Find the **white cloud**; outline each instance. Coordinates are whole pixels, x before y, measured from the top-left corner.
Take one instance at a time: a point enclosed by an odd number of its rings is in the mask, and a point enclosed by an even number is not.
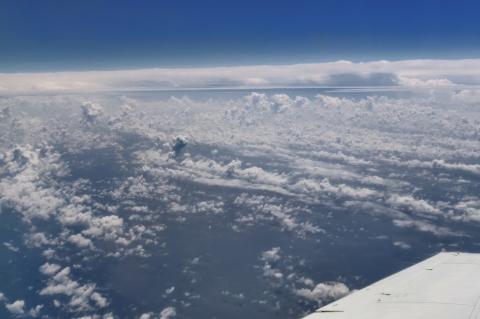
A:
[[[345,284],[337,282],[330,282],[326,283],[319,283],[312,289],[307,288],[303,288],[295,290],[295,293],[299,296],[318,303],[318,305],[322,305],[324,302],[338,299],[347,295],[350,291],[348,287]]]
[[[457,220],[470,221],[480,222],[480,199],[478,198],[472,197],[468,197],[456,204],[454,207],[461,212],[461,214],[456,216],[453,216],[453,219]]]
[[[449,80],[444,78],[432,79],[424,80],[413,78],[403,77],[399,77],[399,79],[398,84],[409,87],[418,88],[425,88],[446,87],[450,87],[454,85],[454,83],[453,82]]]
[[[275,247],[271,249],[263,252],[260,259],[264,261],[263,270],[263,276],[274,281],[278,281],[282,280],[284,276],[280,269],[275,267],[275,263],[280,261],[281,257],[280,254],[280,247]]]
[[[68,241],[80,248],[88,248],[92,247],[92,242],[90,239],[86,238],[80,234],[76,234],[69,236]]]
[[[444,160],[435,160],[431,163],[433,167],[439,167],[452,170],[462,171],[478,175],[480,175],[480,165],[478,164],[474,164],[454,163],[448,163]]]
[[[28,311],[29,316],[33,317],[35,318],[39,316],[41,311],[44,307],[43,305],[37,305],[37,306],[33,308]]]
[[[47,282],[47,286],[40,291],[40,295],[45,296],[64,295],[71,298],[66,306],[73,312],[82,311],[89,311],[98,308],[105,308],[108,304],[107,299],[99,293],[95,291],[96,285],[92,283],[82,285],[71,278],[71,267],[66,267],[56,273],[44,273],[50,277]]]
[[[413,198],[412,196],[406,195],[400,195],[394,194],[387,199],[387,203],[391,204],[396,207],[406,208],[418,213],[435,214],[440,214],[440,211],[425,200]]]
[[[51,245],[56,243],[56,241],[52,239],[47,238],[47,234],[46,236],[45,233],[41,232],[36,232],[38,233],[34,233],[25,235],[25,239],[27,244],[31,247],[40,247],[46,245]]]
[[[241,218],[237,219],[237,222],[249,224],[251,225],[253,221],[267,220],[268,221],[273,220],[278,223],[282,230],[294,232],[297,236],[302,237],[323,232],[320,228],[308,221],[304,222],[298,222],[295,215],[300,211],[296,206],[291,207],[277,203],[278,199],[274,197],[271,198],[266,196],[250,196],[246,193],[242,193],[234,199],[234,204],[241,208],[246,207],[253,213],[250,215],[244,214]]]
[[[160,319],[170,319],[176,316],[176,311],[174,307],[168,307],[164,309],[160,312]]]
[[[262,253],[262,259],[268,262],[272,262],[277,261],[280,259],[280,247],[275,247],[271,249]]]
[[[265,263],[263,267],[263,275],[267,278],[275,280],[279,280],[283,279],[284,275],[283,274],[279,269],[272,267],[272,265],[268,263]]]
[[[15,302],[7,304],[5,306],[10,313],[14,315],[23,315],[25,312],[25,302],[22,300],[16,300]]]
[[[223,206],[224,206],[223,202],[217,201],[199,201],[194,208],[195,213],[196,212],[203,213],[207,213],[218,214],[223,212],[224,210]]]
[[[106,308],[104,307],[108,306],[108,302],[107,299],[97,292],[95,292],[90,295],[91,300],[92,300],[96,302],[97,306],[101,308]]]
[[[355,188],[344,184],[336,185],[332,185],[329,180],[326,178],[319,182],[316,182],[311,180],[303,179],[299,180],[294,186],[295,189],[303,191],[309,193],[322,193],[322,192],[334,194],[341,196],[345,196],[355,198],[365,198],[377,196],[380,194],[376,191],[371,189],[365,188]]]
[[[90,227],[82,232],[86,235],[95,236],[93,237],[99,236],[103,236],[106,238],[114,240],[123,232],[123,228],[124,222],[122,218],[115,215],[111,215],[107,216],[93,218],[90,222]]]
[[[58,158],[58,154],[52,153],[48,149],[44,150],[36,149],[28,144],[24,146],[19,146],[3,154],[3,160],[8,164],[0,168],[0,173],[9,174],[11,177],[5,177],[0,180],[0,193],[5,201],[12,204],[23,216],[25,220],[30,220],[34,218],[46,219],[54,213],[56,209],[63,204],[62,197],[54,187],[43,185],[38,182],[42,175],[51,170],[55,171],[59,175],[65,174],[65,169]]]
[[[6,93],[21,92],[64,92],[78,91],[91,92],[97,90],[152,88],[168,89],[183,88],[239,87],[278,87],[301,86],[356,85],[364,86],[373,85],[403,85],[419,87],[430,87],[447,86],[456,81],[461,83],[480,84],[480,76],[478,70],[480,66],[480,60],[476,59],[468,60],[420,60],[353,62],[343,61],[309,64],[281,65],[260,65],[229,67],[199,68],[153,69],[43,73],[32,73],[0,74],[0,90]]]
[[[40,268],[40,271],[42,274],[50,276],[53,275],[58,272],[61,268],[61,266],[57,264],[48,263],[44,263]]]
[[[13,252],[18,252],[19,250],[19,248],[12,244],[8,242],[4,242],[3,245],[9,250]]]
[[[396,219],[392,221],[394,225],[401,228],[412,228],[419,231],[433,234],[433,235],[441,237],[450,236],[464,236],[464,234],[460,232],[454,232],[446,227],[438,226],[426,221],[420,220],[413,220],[409,219],[401,220]]]
[[[393,245],[399,248],[406,250],[411,249],[412,247],[411,245],[405,242],[401,241],[397,241],[393,242]]]
[[[50,248],[49,248],[44,251],[43,251],[42,255],[48,259],[50,259],[54,257],[55,255],[55,250],[54,250]]]

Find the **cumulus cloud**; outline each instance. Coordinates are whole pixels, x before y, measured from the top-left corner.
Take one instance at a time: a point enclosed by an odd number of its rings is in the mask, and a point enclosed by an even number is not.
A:
[[[59,160],[58,155],[49,151],[48,149],[36,149],[29,145],[19,146],[2,154],[3,160],[7,164],[0,167],[0,174],[4,175],[0,182],[0,191],[4,201],[11,204],[21,212],[25,220],[30,220],[34,218],[46,219],[54,213],[56,209],[63,204],[62,197],[55,188],[48,185],[43,185],[37,181],[49,170],[56,170],[54,174],[61,175],[65,175],[65,168]]]
[[[61,268],[61,266],[57,264],[48,263],[44,263],[40,268],[40,272],[45,275],[49,276],[53,275],[58,272]]]
[[[270,250],[264,251],[262,254],[262,259],[268,262],[278,261],[280,258],[280,247],[275,247]]]
[[[299,296],[318,303],[318,305],[322,305],[324,302],[329,301],[335,300],[345,296],[350,292],[349,288],[345,284],[338,282],[329,282],[327,283],[319,283],[312,289],[307,288],[303,288],[295,290],[295,293]]]
[[[178,156],[183,149],[187,146],[187,141],[186,137],[179,135],[174,139],[171,153],[172,155],[172,157],[174,157]]]
[[[281,257],[280,252],[280,247],[275,247],[271,249],[263,252],[261,258],[264,262],[263,268],[263,276],[268,279],[273,280],[277,282],[282,280],[284,276],[280,269],[277,268],[275,264],[280,261]]]
[[[80,234],[76,234],[69,236],[68,240],[80,248],[87,248],[92,246],[92,242],[90,239],[86,238]]]
[[[94,122],[96,118],[97,118],[103,113],[103,109],[99,104],[88,101],[83,103],[82,104],[81,106],[83,118],[85,122],[90,124]]]
[[[160,312],[160,319],[170,319],[176,316],[176,311],[174,307],[168,307],[164,309]]]
[[[224,211],[224,206],[223,202],[215,201],[199,201],[194,208],[195,213],[196,212],[203,213],[211,213],[216,214],[223,213]]]
[[[7,303],[5,306],[6,308],[11,314],[19,316],[24,314],[25,312],[25,302],[22,300],[17,300],[12,303]]]
[[[431,214],[440,214],[439,210],[426,201],[422,199],[416,199],[411,196],[405,195],[404,196],[395,194],[391,196],[391,197],[387,199],[387,203],[389,203],[396,207],[400,207],[413,210],[413,211],[422,213]]]
[[[96,303],[99,308],[104,308],[109,305],[107,299],[97,292],[95,292],[91,294],[90,299],[92,300]]]
[[[37,317],[41,314],[40,313],[44,307],[43,305],[38,305],[28,311],[29,316],[36,318]]]
[[[40,291],[40,295],[45,296],[64,295],[70,298],[66,306],[74,312],[78,312],[87,311],[99,308],[105,308],[108,304],[108,300],[99,293],[95,291],[97,285],[90,283],[83,285],[71,278],[71,267],[66,267],[56,273],[54,272],[45,272],[43,273],[50,277],[47,282],[47,286]],[[50,264],[43,269],[52,268]]]
[[[470,221],[480,222],[480,199],[475,197],[468,197],[454,205],[454,208],[460,211],[462,214],[453,216],[453,218],[457,220]]]

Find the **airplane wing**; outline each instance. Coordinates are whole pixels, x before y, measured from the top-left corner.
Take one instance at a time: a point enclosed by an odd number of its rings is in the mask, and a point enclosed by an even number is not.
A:
[[[303,319],[458,319],[480,319],[480,254],[443,252],[410,267],[319,309]]]

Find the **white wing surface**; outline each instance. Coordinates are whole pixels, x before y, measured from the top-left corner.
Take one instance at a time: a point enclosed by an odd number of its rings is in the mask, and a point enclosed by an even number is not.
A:
[[[303,319],[457,319],[480,319],[480,254],[460,253],[451,253],[443,252],[373,284],[319,309]]]

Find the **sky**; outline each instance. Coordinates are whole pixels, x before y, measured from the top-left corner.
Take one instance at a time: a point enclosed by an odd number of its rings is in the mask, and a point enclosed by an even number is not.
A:
[[[1,0],[0,5],[0,72],[44,72],[53,71],[130,69],[160,67],[202,67],[244,65],[309,63],[342,60],[358,61],[419,59],[461,59],[478,57],[480,50],[480,21],[478,17],[480,6],[479,1],[443,1],[439,0],[395,1],[360,0],[354,1],[325,0],[319,1],[256,1],[252,0],[238,1],[91,1],[15,1]]]

